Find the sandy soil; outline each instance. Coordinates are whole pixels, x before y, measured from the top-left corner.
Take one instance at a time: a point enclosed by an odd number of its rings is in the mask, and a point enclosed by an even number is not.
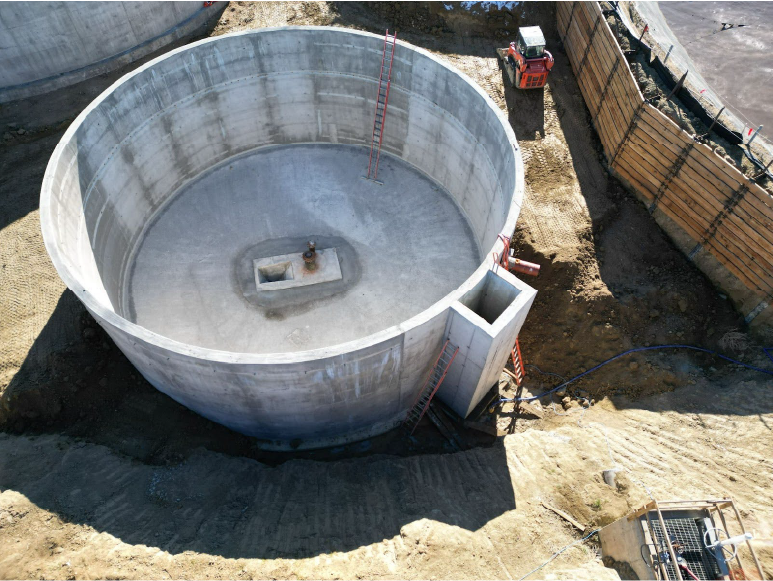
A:
[[[18,124],[0,144],[0,426],[0,577],[56,578],[357,578],[520,578],[568,543],[642,505],[651,495],[665,499],[731,494],[741,508],[769,577],[773,575],[773,400],[768,379],[707,357],[683,352],[630,356],[571,386],[567,401],[516,409],[510,404],[480,419],[510,433],[501,439],[458,428],[463,450],[451,453],[450,444],[428,423],[412,441],[397,433],[344,448],[289,457],[265,454],[248,439],[200,418],[154,390],[136,372],[60,282],[47,257],[39,232],[38,195],[45,164],[68,122],[122,71],[46,96],[0,107],[0,130]],[[438,54],[473,77],[507,113],[521,143],[527,170],[527,198],[513,244],[522,258],[542,263],[541,277],[529,280],[540,292],[521,336],[525,359],[542,370],[568,377],[632,346],[679,342],[720,349],[751,363],[769,366],[730,305],[670,243],[641,205],[604,173],[586,110],[566,58],[559,48],[551,5],[525,5],[518,19],[542,26],[557,60],[546,91],[523,94],[505,87],[493,50],[502,40],[455,34],[414,14],[391,13],[390,22],[362,3],[230,3],[211,34],[283,24],[331,24],[381,32],[397,20],[401,38]],[[617,579],[617,573],[603,566],[593,541],[569,549],[536,575],[545,578]],[[556,380],[531,366],[524,393],[536,393]],[[583,533],[543,506],[543,501],[570,514],[585,527]],[[602,469],[621,467],[616,489],[603,484]],[[502,393],[513,394],[513,385],[503,380]],[[594,401],[585,410],[578,401]]]

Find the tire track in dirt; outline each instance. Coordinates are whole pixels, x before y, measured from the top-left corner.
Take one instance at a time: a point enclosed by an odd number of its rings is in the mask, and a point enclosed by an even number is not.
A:
[[[534,499],[539,490],[524,484],[541,480],[539,469],[528,477],[507,465],[507,459],[519,450],[545,449],[547,444],[558,442],[557,455],[576,456],[566,442],[535,431],[506,443],[506,449],[479,449],[459,454],[400,459],[375,458],[362,462],[323,463],[297,460],[275,468],[205,452],[178,466],[142,466],[120,457],[99,446],[71,444],[64,452],[60,437],[30,438],[0,435],[0,544],[13,546],[17,537],[40,549],[51,539],[52,522],[64,528],[61,552],[42,561],[27,549],[8,553],[0,563],[0,575],[25,574],[42,562],[41,575],[51,576],[66,558],[80,575],[109,576],[129,564],[139,567],[137,577],[154,569],[148,557],[161,551],[177,567],[184,566],[195,552],[229,573],[249,559],[264,574],[284,563],[301,563],[309,572],[345,571],[344,576],[383,574],[398,577],[454,576],[462,569],[479,578],[504,578],[539,563],[557,542],[572,542],[572,532],[550,517],[561,533],[535,540],[522,533],[520,541],[533,550],[512,552],[510,534],[536,509],[537,525],[545,516]],[[39,476],[29,481],[19,468],[34,460],[40,469]],[[44,526],[37,529],[17,516],[35,503],[34,520]],[[540,469],[555,461],[549,454],[529,456],[527,463],[541,462]],[[75,564],[87,554],[93,555],[86,570]],[[334,557],[334,565],[325,570],[323,554]]]

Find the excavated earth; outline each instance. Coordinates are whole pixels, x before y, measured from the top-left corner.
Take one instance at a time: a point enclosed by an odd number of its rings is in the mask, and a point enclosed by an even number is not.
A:
[[[684,351],[648,352],[627,356],[572,384],[566,394],[516,409],[511,403],[475,419],[488,431],[457,426],[453,445],[428,421],[410,439],[398,432],[338,449],[285,455],[263,453],[251,440],[205,420],[155,390],[138,375],[58,278],[42,244],[37,200],[46,163],[69,122],[103,89],[133,66],[58,92],[0,106],[0,456],[0,578],[519,578],[548,560],[554,552],[649,500],[732,496],[741,509],[768,577],[773,576],[773,384],[767,377],[705,355]],[[527,173],[526,201],[512,245],[520,257],[542,264],[540,277],[528,280],[539,292],[520,339],[529,377],[519,393],[535,393],[579,372],[629,348],[679,342],[714,349],[761,367],[772,367],[727,300],[676,250],[638,202],[609,177],[581,95],[557,35],[552,4],[523,4],[483,21],[491,35],[468,24],[473,15],[458,13],[446,19],[419,6],[348,3],[230,3],[209,34],[299,23],[344,26],[377,32],[397,26],[399,38],[440,56],[472,77],[506,111],[521,145]],[[495,56],[503,25],[540,24],[557,61],[544,92],[518,93],[506,86]],[[594,539],[566,550],[536,575],[543,578],[617,579],[618,571],[604,566]],[[619,467],[617,487],[606,486],[600,472]],[[585,530],[578,530],[547,506],[566,512]],[[516,390],[504,374],[500,392],[511,396]]]

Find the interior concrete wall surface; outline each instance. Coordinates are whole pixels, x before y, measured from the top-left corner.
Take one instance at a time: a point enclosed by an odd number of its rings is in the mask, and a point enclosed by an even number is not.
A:
[[[298,144],[342,144],[367,148],[370,144],[384,37],[361,32],[321,27],[292,27],[241,33],[204,40],[161,56],[123,78],[91,104],[69,128],[48,164],[41,195],[41,220],[45,244],[60,275],[138,369],[154,386],[202,415],[260,439],[270,447],[314,447],[365,438],[400,424],[429,374],[445,338],[453,337],[466,354],[457,371],[468,369],[467,376],[449,372],[443,395],[464,415],[496,380],[536,292],[503,269],[492,270],[494,258],[506,250],[502,237],[512,235],[523,198],[524,174],[519,147],[507,120],[488,96],[467,77],[420,49],[398,41],[382,155],[399,158],[444,188],[464,216],[481,251],[482,262],[461,286],[449,289],[444,298],[400,323],[341,344],[303,351],[270,353],[240,353],[183,343],[132,323],[119,308],[123,272],[148,223],[182,187],[222,161],[261,147]],[[482,284],[490,296],[478,307],[458,301]],[[476,333],[454,331],[460,311]],[[458,395],[461,384],[467,386],[466,401]]]
[[[9,1],[0,3],[0,101],[5,102],[50,91],[114,69],[152,52],[176,39],[189,34],[223,6],[206,7],[199,1],[153,2],[23,2]]]

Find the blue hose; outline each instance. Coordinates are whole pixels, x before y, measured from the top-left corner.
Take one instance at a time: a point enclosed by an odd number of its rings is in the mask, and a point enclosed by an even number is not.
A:
[[[502,403],[513,402],[526,402],[540,399],[557,391],[583,377],[595,371],[609,363],[629,354],[637,352],[646,351],[668,349],[687,349],[707,353],[718,357],[729,362],[739,365],[749,369],[769,375],[773,375],[773,370],[768,370],[747,364],[736,360],[711,350],[690,345],[676,344],[654,346],[633,348],[612,357],[606,360],[592,368],[577,375],[546,392],[536,396],[516,398],[502,398],[492,404],[492,407]],[[762,348],[769,359],[773,362],[773,348]]]

